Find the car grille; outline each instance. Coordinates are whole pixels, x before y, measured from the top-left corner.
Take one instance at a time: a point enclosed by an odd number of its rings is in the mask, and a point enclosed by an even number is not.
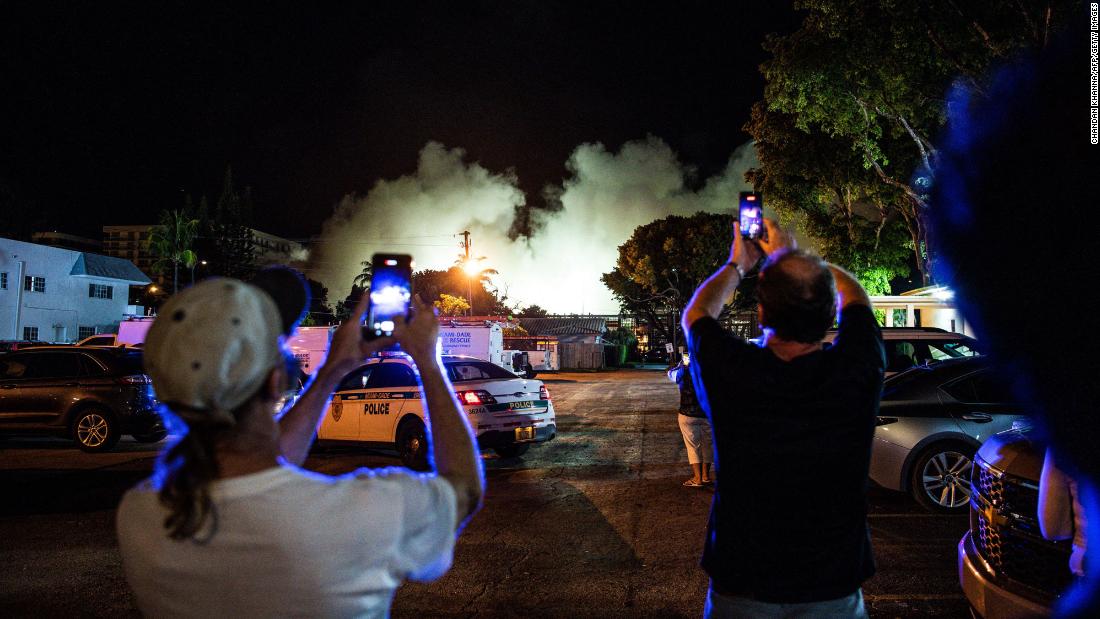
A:
[[[1042,538],[1038,524],[1038,491],[1033,483],[998,471],[976,456],[972,471],[971,530],[975,548],[995,574],[1005,577],[1052,596],[1061,592],[1073,579],[1067,566],[1071,547],[1069,542],[1052,542]]]

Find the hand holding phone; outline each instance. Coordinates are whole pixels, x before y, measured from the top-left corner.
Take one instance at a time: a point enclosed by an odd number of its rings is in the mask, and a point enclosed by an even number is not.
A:
[[[392,336],[396,321],[401,320],[408,314],[412,291],[411,279],[412,273],[412,257],[404,254],[375,254],[372,258],[372,275],[369,293],[370,300],[363,326],[364,338],[369,339]]]

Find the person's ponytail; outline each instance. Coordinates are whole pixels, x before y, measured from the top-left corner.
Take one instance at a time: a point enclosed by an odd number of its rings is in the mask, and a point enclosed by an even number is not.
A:
[[[216,518],[210,496],[210,485],[218,476],[219,472],[215,449],[219,437],[235,425],[228,420],[211,418],[205,415],[185,415],[176,415],[186,427],[186,432],[163,453],[160,464],[160,478],[159,501],[170,511],[164,523],[170,537],[179,540],[193,538],[203,527],[208,517]]]

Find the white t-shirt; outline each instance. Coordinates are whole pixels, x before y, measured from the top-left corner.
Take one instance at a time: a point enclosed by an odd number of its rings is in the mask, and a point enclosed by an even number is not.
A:
[[[167,514],[150,479],[126,493],[117,513],[118,537],[126,575],[142,612],[151,617],[387,617],[394,592],[404,579],[429,580],[442,576],[451,564],[455,538],[456,499],[452,486],[444,478],[397,469],[375,471],[364,469],[337,478],[285,465],[244,476],[215,481],[210,488],[214,509],[199,534],[183,542],[170,539],[163,525]]]

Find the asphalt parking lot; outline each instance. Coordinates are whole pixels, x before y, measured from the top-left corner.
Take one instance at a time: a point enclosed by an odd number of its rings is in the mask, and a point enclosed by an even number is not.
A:
[[[700,617],[707,581],[698,565],[711,495],[707,490],[680,486],[689,473],[675,414],[677,392],[660,371],[597,372],[544,375],[558,414],[559,438],[530,450],[523,458],[501,459],[486,454],[488,493],[485,506],[460,538],[452,571],[435,583],[406,585],[399,590],[392,609],[395,617],[445,616],[556,617]],[[0,613],[6,616],[136,616],[121,570],[113,529],[114,508],[124,490],[150,472],[156,448],[124,440],[113,454],[83,454],[59,439],[10,439],[0,442],[0,562]],[[874,617],[967,616],[967,605],[956,583],[955,546],[967,527],[966,517],[926,514],[905,496],[872,489],[870,521],[878,572],[863,588]],[[346,472],[361,466],[391,466],[397,459],[384,453],[344,447],[315,451],[306,467],[326,473]],[[317,514],[320,523],[335,514]]]

